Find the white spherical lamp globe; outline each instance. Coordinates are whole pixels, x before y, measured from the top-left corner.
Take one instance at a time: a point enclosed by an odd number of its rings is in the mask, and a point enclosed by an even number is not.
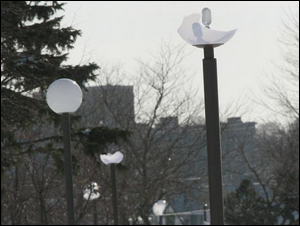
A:
[[[75,81],[68,79],[63,78],[55,81],[49,86],[46,97],[47,98],[47,102],[49,106],[52,110],[58,114],[68,113],[72,113],[76,111],[80,106],[82,102],[82,95],[83,97],[82,91],[78,84]]]
[[[154,215],[159,216],[163,216],[166,208],[167,208],[167,202],[164,200],[159,200],[159,201],[155,203],[153,207],[153,211]]]

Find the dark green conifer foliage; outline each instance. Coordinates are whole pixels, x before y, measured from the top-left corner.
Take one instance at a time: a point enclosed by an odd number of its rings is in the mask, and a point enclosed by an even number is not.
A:
[[[12,156],[16,154],[16,148],[12,149],[11,146],[17,143],[15,136],[16,132],[27,128],[31,128],[33,124],[50,118],[51,122],[55,119],[59,121],[59,117],[50,111],[45,100],[45,91],[50,84],[57,79],[62,78],[69,78],[74,80],[83,88],[84,83],[95,79],[98,66],[94,63],[90,63],[86,65],[67,65],[65,62],[68,56],[68,51],[72,49],[76,40],[81,34],[81,32],[71,27],[61,27],[62,16],[58,17],[56,13],[62,11],[64,4],[54,1],[1,1],[1,166],[3,173],[3,167],[14,163]],[[34,98],[33,93],[39,92],[41,98]]]
[[[72,49],[77,38],[82,32],[71,27],[61,28],[60,25],[63,17],[55,17],[55,13],[63,9],[63,4],[53,1],[1,1],[1,125],[5,128],[1,128],[1,134],[4,135],[2,129],[5,129],[5,134],[13,128],[23,126],[35,120],[35,116],[45,113],[45,101],[31,98],[30,94],[40,89],[42,94],[49,85],[55,80],[62,77],[70,78],[77,81],[81,85],[89,80],[95,79],[95,71],[99,67],[93,63],[87,65],[79,66],[64,65],[68,55],[68,51]]]

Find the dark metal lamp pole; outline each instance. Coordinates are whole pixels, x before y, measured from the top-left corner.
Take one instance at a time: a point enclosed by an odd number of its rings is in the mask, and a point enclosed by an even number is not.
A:
[[[207,204],[204,204],[204,215],[203,213],[204,217],[204,221],[207,222],[207,214],[206,207],[207,209]]]
[[[70,117],[68,113],[63,113],[62,116],[63,138],[64,136],[64,151],[65,165],[66,185],[67,208],[68,225],[75,225],[75,216],[74,201],[73,180],[73,169],[72,160],[71,145],[70,124]]]
[[[93,204],[94,218],[94,225],[98,225],[98,215],[97,206],[97,202],[95,199]]]
[[[163,216],[159,216],[159,225],[163,225]]]
[[[81,105],[83,96],[82,91],[78,84],[74,81],[66,78],[62,78],[55,81],[49,86],[46,97],[47,103],[51,110],[58,114],[62,114],[62,128],[63,132],[64,152],[66,183],[67,212],[68,222],[69,225],[75,225],[74,197],[73,184],[73,167],[72,162],[71,143],[70,122],[70,118],[69,113],[74,113]]]
[[[204,75],[205,105],[207,142],[208,160],[209,185],[210,201],[211,223],[213,225],[224,225],[224,215],[222,181],[222,157],[221,150],[220,127],[219,113],[218,92],[217,65],[216,60],[214,57],[214,48],[222,45],[228,42],[235,34],[237,30],[233,30],[226,32],[222,32],[210,29],[210,24],[212,23],[211,12],[210,8],[204,8],[202,11],[202,22],[205,27],[201,26],[199,23],[201,16],[200,14],[193,14],[184,18],[183,22],[177,31],[185,41],[195,47],[204,49],[203,69]]]
[[[117,190],[116,171],[116,165],[122,162],[124,155],[120,152],[119,151],[112,155],[110,154],[104,155],[100,155],[100,158],[103,163],[107,165],[111,165],[111,176],[112,194],[113,213],[114,221],[114,225],[119,225],[118,216],[118,209]]]
[[[203,69],[204,75],[205,105],[206,121],[207,141],[208,163],[209,182],[210,204],[211,225],[224,225],[224,212],[222,180],[222,157],[221,150],[220,127],[219,114],[218,91],[217,66],[216,58],[215,60],[214,55],[214,50],[213,46],[206,46],[204,50]]]
[[[119,225],[118,218],[118,208],[117,193],[116,176],[116,166],[115,164],[111,164],[111,175],[112,191],[113,210],[114,218],[114,225]]]

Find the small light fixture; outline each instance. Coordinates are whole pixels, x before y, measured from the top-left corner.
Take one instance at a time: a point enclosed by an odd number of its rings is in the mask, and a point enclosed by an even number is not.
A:
[[[153,207],[153,211],[154,215],[159,216],[163,216],[164,213],[167,206],[167,202],[164,200],[160,200],[156,202]]]
[[[82,95],[83,97],[82,91],[78,84],[74,81],[69,79],[63,78],[65,79],[60,79],[55,81],[49,86],[46,97],[47,98],[47,102],[49,106],[52,110],[58,114],[69,113],[74,113],[80,106],[82,102]]]
[[[217,47],[222,45],[226,43],[233,37],[236,32],[236,30],[227,31],[227,32],[209,29],[209,25],[211,24],[211,13],[209,8],[203,9],[202,21],[205,27],[198,22],[201,20],[201,15],[196,13],[189,16],[185,17],[181,25],[177,30],[179,34],[185,41],[193,46],[200,48],[205,48],[206,46]]]
[[[113,164],[117,164],[121,163],[124,157],[124,156],[121,152],[117,152],[114,154],[100,155],[100,158],[103,163],[107,165]]]
[[[91,184],[87,186],[88,187],[84,190],[84,194],[83,196],[85,200],[94,200],[99,198],[100,197],[99,188],[98,184],[96,182],[92,182]]]

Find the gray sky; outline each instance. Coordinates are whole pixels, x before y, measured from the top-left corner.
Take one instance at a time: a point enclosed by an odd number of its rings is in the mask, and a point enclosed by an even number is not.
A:
[[[192,1],[144,2],[68,1],[65,7],[63,26],[72,26],[83,31],[83,36],[75,43],[75,49],[71,51],[69,64],[85,63],[89,60],[96,62],[100,65],[121,63],[129,74],[136,69],[136,58],[146,59],[149,52],[157,49],[162,40],[169,41],[175,45],[184,43],[177,31],[184,17],[196,13],[200,13],[204,7],[209,7],[212,12],[212,20],[211,29],[226,31],[238,28],[237,34],[230,41],[223,46],[216,48],[215,55],[218,61],[219,92],[221,108],[235,101],[251,99],[254,93],[260,95],[259,87],[262,81],[266,81],[266,74],[275,71],[274,63],[280,63],[280,49],[278,43],[282,21],[286,16],[284,10],[299,8],[299,2],[279,1],[273,2],[231,1]],[[203,91],[202,72],[202,62],[203,54],[202,50],[186,45],[187,52],[193,51],[182,66],[197,72],[193,84]],[[254,110],[243,119],[256,119],[260,116],[267,115],[267,112],[262,112],[259,107],[254,109],[253,104],[249,104]]]

